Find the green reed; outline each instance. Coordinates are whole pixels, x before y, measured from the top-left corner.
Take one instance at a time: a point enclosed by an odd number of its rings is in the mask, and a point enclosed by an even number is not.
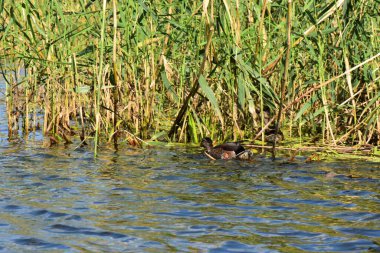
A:
[[[379,2],[374,0],[362,1],[267,1],[240,0],[192,2],[172,0],[162,1],[134,1],[130,0],[96,1],[37,1],[29,0],[24,3],[16,1],[2,1],[0,34],[1,62],[3,72],[6,77],[18,66],[23,66],[28,74],[20,79],[7,78],[9,120],[23,114],[25,132],[37,125],[37,116],[43,111],[43,131],[59,140],[68,139],[71,134],[78,134],[83,142],[93,138],[96,152],[100,140],[114,141],[115,148],[120,140],[135,144],[141,139],[174,140],[184,142],[198,142],[201,137],[207,135],[221,139],[264,139],[266,132],[263,128],[274,128],[276,121],[286,136],[305,138],[330,144],[376,144],[380,137],[379,96],[379,57],[371,58],[380,52]],[[361,63],[361,67],[350,70]]]

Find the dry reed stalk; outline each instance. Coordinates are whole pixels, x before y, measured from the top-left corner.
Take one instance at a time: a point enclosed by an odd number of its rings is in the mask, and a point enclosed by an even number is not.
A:
[[[207,53],[211,51],[210,50],[212,40],[214,32],[214,21],[213,4],[213,0],[210,1],[211,10],[210,17],[207,12],[208,6],[209,1],[204,1],[203,12],[202,14],[206,16],[206,32],[207,42],[204,50],[205,52],[202,63],[199,69],[198,76],[193,83],[192,87],[189,93],[185,99],[181,108],[179,112],[168,133],[169,138],[173,138],[173,137],[177,130],[188,108],[190,99],[194,97],[199,88],[199,77],[204,73],[208,57]]]
[[[299,136],[310,134],[317,138],[322,132],[314,122],[327,121],[328,137],[339,139],[348,131],[347,141],[375,142],[378,130],[376,71],[378,64],[374,62],[352,72],[347,72],[350,68],[379,51],[379,40],[377,34],[379,30],[376,14],[378,4],[375,0],[357,1],[345,6],[343,0],[333,3],[315,2],[306,6],[293,4],[295,19],[304,21],[293,23],[293,40],[290,62],[294,67],[289,70],[286,102],[282,97],[282,75],[276,65],[287,54],[280,39],[287,29],[283,18],[286,14],[286,2],[275,4],[266,0],[257,2],[244,0],[195,3],[169,0],[169,7],[164,3],[155,0],[149,3],[142,1],[107,1],[106,16],[104,20],[104,1],[96,1],[85,6],[78,3],[52,5],[46,0],[32,2],[5,2],[0,20],[6,28],[0,35],[1,60],[7,57],[19,67],[23,63],[32,74],[27,85],[16,80],[17,85],[10,85],[15,100],[8,107],[22,111],[24,131],[29,130],[31,123],[28,117],[34,114],[33,127],[36,121],[36,110],[44,112],[44,130],[59,135],[70,131],[69,122],[81,121],[83,133],[81,139],[92,135],[96,128],[96,144],[102,135],[116,139],[115,131],[124,129],[145,139],[169,130],[173,125],[172,119],[181,107],[186,107],[180,121],[174,127],[182,127],[179,140],[196,142],[205,132],[220,138],[251,138],[250,133],[259,127],[258,122],[262,121],[262,129],[266,124],[266,113],[271,116],[282,98],[283,112],[289,113],[283,124],[291,133],[298,124]],[[323,102],[318,101],[318,93],[325,89],[325,85],[315,88],[331,77],[346,71],[346,80],[336,80],[329,91],[323,91]],[[202,68],[207,74],[204,83],[210,93],[191,91],[197,84]],[[210,34],[208,25],[215,10],[215,18],[211,43],[207,38]],[[322,44],[325,54],[318,59],[317,40]],[[309,87],[321,74],[325,75],[317,85]],[[74,61],[72,55],[76,58],[76,67],[68,68]],[[325,106],[339,105],[326,110]],[[164,71],[168,80],[163,81]],[[255,111],[261,106],[261,114]],[[105,57],[100,65],[100,56]]]
[[[340,78],[344,76],[348,73],[353,71],[368,63],[372,61],[380,56],[380,53],[379,53],[375,55],[366,60],[361,63],[350,69],[345,71],[345,72],[330,79],[329,80],[314,86],[305,91],[304,93],[300,95],[294,100],[288,103],[283,109],[284,113],[285,112],[292,106],[298,103],[304,98],[309,95],[313,92],[323,87]],[[253,139],[253,141],[257,139],[270,125],[276,118],[276,116],[273,116],[267,123],[255,136]]]
[[[276,155],[276,148],[277,136],[279,132],[279,127],[280,127],[283,108],[284,100],[285,98],[286,88],[288,84],[289,69],[290,61],[291,41],[292,19],[292,0],[288,0],[287,23],[287,43],[286,54],[285,63],[282,81],[281,84],[281,95],[280,100],[279,111],[277,117],[277,122],[275,126],[275,136],[273,142],[273,143],[272,155],[274,159]]]
[[[101,87],[103,83],[103,66],[104,50],[105,44],[104,46],[105,35],[106,13],[107,1],[103,0],[102,11],[102,19],[101,28],[100,43],[99,62],[99,66],[97,74],[97,80],[94,94],[95,98],[95,128],[94,149],[94,156],[96,157],[97,155],[99,142],[100,126],[101,122],[100,121],[101,117],[100,110],[100,105]]]
[[[118,116],[119,96],[119,88],[120,90],[118,78],[117,57],[117,44],[118,46],[117,39],[118,32],[117,29],[117,1],[113,0],[113,42],[112,61],[113,71],[110,73],[113,74],[113,78],[111,78],[111,84],[114,86],[113,91],[113,132],[112,137],[113,135],[113,141],[115,150],[118,150],[118,128],[117,124],[118,120]]]

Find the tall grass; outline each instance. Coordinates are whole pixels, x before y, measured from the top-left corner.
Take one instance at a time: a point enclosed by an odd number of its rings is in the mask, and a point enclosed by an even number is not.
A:
[[[43,115],[43,132],[68,142],[72,134],[79,134],[83,142],[94,137],[95,151],[100,140],[118,142],[125,141],[134,144],[140,139],[170,139],[183,142],[198,142],[200,137],[207,135],[221,139],[265,139],[265,128],[274,128],[276,120],[286,137],[297,137],[302,143],[308,139],[329,144],[378,144],[380,135],[380,91],[379,87],[380,17],[380,4],[377,0],[357,1],[344,0],[334,1],[320,1],[310,0],[290,1],[214,0],[200,2],[171,0],[163,1],[133,1],[129,0],[111,1],[65,1],[29,0],[25,2],[13,1],[2,1],[0,34],[1,64],[2,72],[7,81],[8,116],[11,129],[16,127],[12,120],[23,117],[24,131],[37,128],[38,115]],[[22,66],[27,76],[15,78],[14,72],[18,73]],[[291,34],[288,24],[291,19]]]

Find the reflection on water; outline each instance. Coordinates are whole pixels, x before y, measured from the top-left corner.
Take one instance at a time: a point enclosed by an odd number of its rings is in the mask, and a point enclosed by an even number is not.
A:
[[[6,139],[6,124],[4,104],[0,104],[0,252],[206,252],[380,252],[379,175],[380,163],[347,161],[306,163],[302,158],[291,164],[259,157],[255,162],[233,161],[210,161],[202,155],[199,148],[174,147],[143,149],[124,147],[117,154],[103,146],[100,158],[95,161],[89,149],[75,149],[75,145],[65,147],[43,148],[40,135],[20,143],[9,143]]]

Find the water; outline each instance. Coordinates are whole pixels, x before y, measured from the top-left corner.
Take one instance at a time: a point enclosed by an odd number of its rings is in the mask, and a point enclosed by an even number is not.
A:
[[[379,208],[380,164],[362,161],[346,160],[323,162],[305,163],[305,158],[299,157],[295,163],[286,163],[284,159],[273,161],[267,158],[257,158],[256,162],[232,161],[209,161],[197,147],[167,147],[140,149],[125,146],[117,154],[110,148],[102,147],[99,159],[94,160],[90,148],[75,149],[75,144],[65,147],[61,145],[51,148],[44,147],[42,135],[30,136],[23,141],[8,142],[4,99],[0,101],[0,252],[318,252],[380,252],[380,215]]]

